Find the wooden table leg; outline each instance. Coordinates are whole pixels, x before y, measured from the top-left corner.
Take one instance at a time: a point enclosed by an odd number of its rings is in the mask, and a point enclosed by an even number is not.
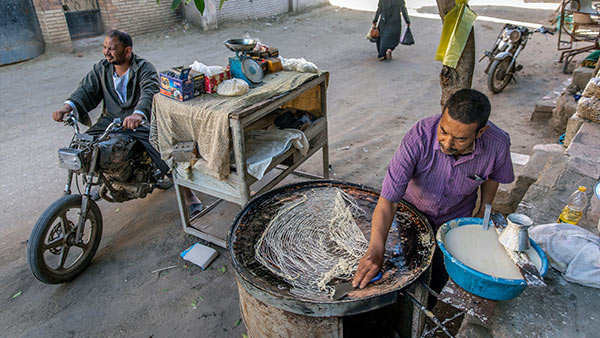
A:
[[[238,187],[240,192],[241,206],[245,205],[249,199],[250,195],[249,189],[249,185],[246,179],[246,174],[247,170],[246,166],[245,145],[244,132],[240,120],[230,119],[233,146],[236,169],[236,174],[239,178],[239,185]]]

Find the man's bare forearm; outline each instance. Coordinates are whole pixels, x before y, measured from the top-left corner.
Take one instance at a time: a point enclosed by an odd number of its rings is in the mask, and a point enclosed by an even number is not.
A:
[[[369,247],[371,249],[380,249],[384,248],[389,230],[393,221],[394,215],[397,209],[397,204],[390,201],[382,197],[380,197],[373,214],[371,231],[371,235]]]
[[[499,186],[499,183],[493,180],[489,179],[483,183],[481,187],[480,207],[475,217],[483,217],[485,209],[485,204],[492,204],[496,193]]]
[[[364,256],[360,260],[353,282],[354,287],[364,288],[368,283],[381,269],[385,252],[385,244],[387,239],[387,235],[391,226],[395,212],[397,208],[396,204],[380,196],[373,214],[371,229],[371,236],[368,249]]]

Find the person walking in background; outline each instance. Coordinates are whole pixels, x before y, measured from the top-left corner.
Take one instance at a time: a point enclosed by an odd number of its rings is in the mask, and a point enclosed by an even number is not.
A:
[[[376,38],[376,42],[378,53],[378,57],[380,61],[387,60],[391,60],[392,56],[392,52],[399,43],[402,30],[401,15],[403,18],[407,25],[410,26],[410,19],[408,16],[406,6],[404,0],[378,0],[378,7],[373,22],[373,28],[378,28],[379,32],[379,37]]]

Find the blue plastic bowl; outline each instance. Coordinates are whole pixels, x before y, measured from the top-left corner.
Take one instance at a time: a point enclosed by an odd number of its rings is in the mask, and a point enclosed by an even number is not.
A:
[[[461,226],[471,224],[482,224],[484,219],[478,218],[468,217],[466,218],[459,218],[446,222],[438,229],[436,237],[437,243],[444,255],[444,263],[447,273],[455,283],[467,291],[483,298],[499,301],[508,300],[514,298],[524,291],[526,287],[526,282],[522,279],[508,279],[496,277],[480,272],[469,267],[459,261],[448,252],[444,244],[446,234],[452,229]],[[542,262],[541,275],[546,276],[548,269],[548,261],[544,252],[534,241],[530,239],[530,244],[536,251],[540,257]]]

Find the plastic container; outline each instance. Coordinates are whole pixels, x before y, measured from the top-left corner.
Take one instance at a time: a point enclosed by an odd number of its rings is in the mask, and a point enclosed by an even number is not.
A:
[[[587,198],[585,194],[586,188],[583,186],[579,186],[578,190],[573,193],[569,198],[566,205],[561,213],[558,218],[557,223],[568,223],[576,225],[581,219],[585,208],[587,203]]]
[[[482,224],[484,219],[480,218],[465,217],[467,218],[458,218],[444,223],[438,230],[436,237],[438,246],[444,255],[444,263],[447,273],[454,282],[465,290],[480,297],[498,301],[505,301],[516,297],[526,289],[527,285],[524,279],[509,279],[493,276],[483,273],[471,268],[454,257],[445,247],[445,237],[448,232],[456,227],[474,224]],[[542,264],[540,273],[543,278],[547,274],[549,265],[548,260],[543,250],[530,238],[530,245],[535,249],[541,260]]]

